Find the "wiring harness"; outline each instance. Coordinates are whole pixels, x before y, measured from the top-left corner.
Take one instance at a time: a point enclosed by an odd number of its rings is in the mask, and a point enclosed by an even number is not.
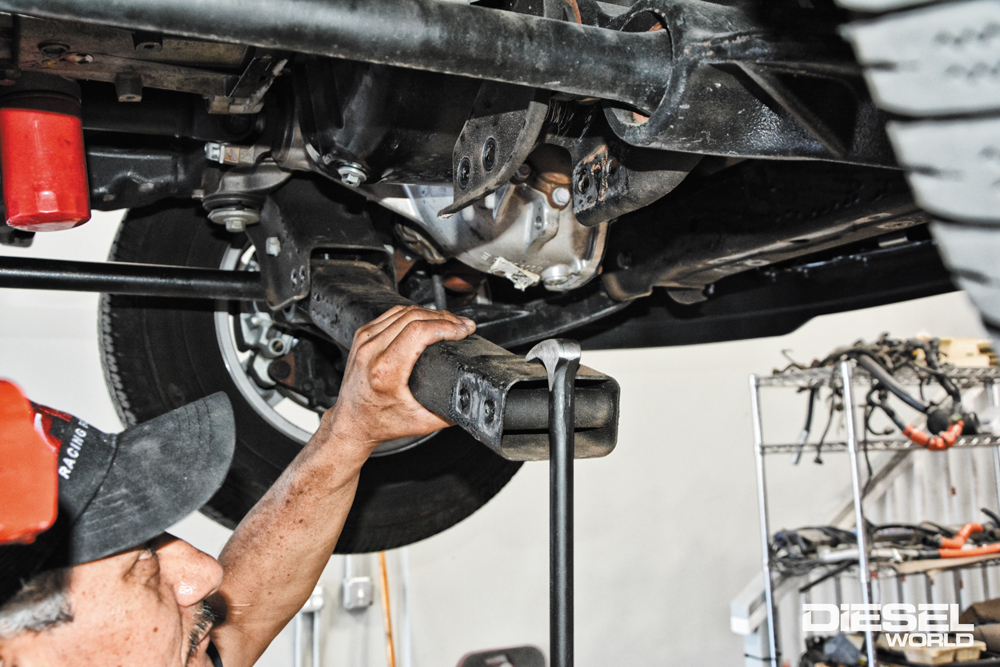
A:
[[[898,428],[902,435],[919,446],[932,450],[944,450],[954,445],[960,435],[977,433],[976,415],[961,413],[962,396],[954,381],[948,376],[940,361],[940,339],[893,339],[884,334],[872,343],[857,342],[850,346],[838,349],[823,359],[814,361],[809,367],[793,362],[775,373],[788,373],[812,368],[831,367],[846,359],[853,359],[872,379],[872,385],[866,396],[865,415],[865,435],[885,436],[893,433],[892,429],[875,430],[870,422],[873,414],[879,410]],[[796,464],[811,432],[815,405],[819,395],[819,386],[808,387],[809,394],[805,425],[797,443],[799,447],[793,459]],[[906,405],[926,416],[926,429],[906,422],[886,403],[891,393]],[[816,463],[821,463],[820,453],[836,411],[843,409],[842,388],[835,385],[831,394],[827,424],[817,445]],[[904,369],[911,371],[919,378],[919,396],[912,395],[896,377]],[[938,402],[927,400],[924,388],[929,385],[939,385],[946,395]]]
[[[892,562],[932,559],[944,559],[996,555],[1000,558],[1000,517],[988,509],[982,508],[990,521],[983,523],[969,522],[958,528],[951,528],[928,522],[917,524],[902,524],[866,525],[871,558],[875,561]],[[776,533],[770,543],[772,559],[779,571],[794,575],[805,574],[817,568],[826,568],[830,577],[858,563],[857,538],[855,532],[832,526],[809,526],[793,530],[783,530]],[[825,576],[808,583],[806,590],[829,577]]]

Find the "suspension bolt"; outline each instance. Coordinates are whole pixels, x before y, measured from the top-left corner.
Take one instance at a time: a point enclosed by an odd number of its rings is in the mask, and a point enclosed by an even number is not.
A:
[[[568,188],[562,187],[557,187],[552,192],[552,200],[555,205],[560,207],[565,206],[571,201],[571,194]]]
[[[356,187],[364,183],[367,179],[367,174],[361,165],[356,163],[345,163],[338,167],[338,173],[343,183],[352,187]]]
[[[213,209],[208,214],[209,219],[214,223],[224,225],[227,231],[231,233],[240,233],[244,231],[248,225],[254,224],[260,222],[260,214],[256,209],[231,206]]]

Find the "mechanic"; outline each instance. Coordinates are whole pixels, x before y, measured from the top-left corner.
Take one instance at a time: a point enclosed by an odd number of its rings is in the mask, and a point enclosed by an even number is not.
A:
[[[416,358],[434,341],[463,339],[476,329],[472,320],[412,306],[393,308],[356,332],[337,403],[324,414],[316,434],[234,531],[217,561],[163,530],[200,507],[217,491],[228,471],[235,440],[232,411],[224,394],[217,394],[115,435],[104,434],[71,416],[32,404],[36,421],[59,446],[59,517],[32,544],[0,546],[0,660],[3,667],[106,666],[202,666],[249,667],[306,602],[330,557],[351,506],[363,464],[379,442],[430,433],[451,425],[417,403],[407,386]]]

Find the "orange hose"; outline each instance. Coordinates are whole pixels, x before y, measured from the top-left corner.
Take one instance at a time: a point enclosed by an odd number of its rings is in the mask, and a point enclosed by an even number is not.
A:
[[[387,663],[388,667],[396,667],[390,606],[387,570],[385,552],[379,552],[379,556],[381,575],[381,580],[383,616],[384,625],[386,640],[386,645]]]
[[[903,431],[903,435],[915,443],[921,446],[926,446],[930,440],[930,436],[924,431],[916,427],[911,424],[907,424],[907,428]]]
[[[903,431],[903,435],[908,438],[913,442],[930,450],[940,451],[953,446],[961,434],[964,427],[964,421],[960,420],[948,426],[950,427],[938,435],[933,436],[909,423]]]
[[[949,447],[954,445],[964,428],[964,421],[960,420],[950,426],[946,431],[941,434],[942,439],[944,440]]]
[[[982,525],[977,523],[967,523],[959,531],[955,538],[941,538],[940,542],[942,548],[948,548],[959,549],[965,544],[971,534],[984,531]]]
[[[1000,543],[995,543],[984,546],[970,549],[939,549],[938,553],[941,558],[952,558],[969,557],[986,555],[1000,553]]]

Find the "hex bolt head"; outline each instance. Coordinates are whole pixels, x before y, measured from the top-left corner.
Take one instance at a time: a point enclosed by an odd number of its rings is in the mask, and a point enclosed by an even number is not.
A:
[[[274,236],[266,237],[265,246],[265,253],[271,256],[278,256],[281,251],[281,243],[278,237]]]
[[[356,187],[364,183],[367,179],[367,174],[361,165],[356,163],[346,163],[338,167],[338,173],[343,183],[352,187]]]
[[[564,187],[557,187],[552,192],[552,200],[556,206],[565,206],[571,201],[571,194],[568,188]]]

